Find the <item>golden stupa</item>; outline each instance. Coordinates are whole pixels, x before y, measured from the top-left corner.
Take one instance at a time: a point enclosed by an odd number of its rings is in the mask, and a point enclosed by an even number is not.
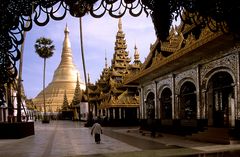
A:
[[[84,83],[81,81],[80,74],[79,70],[78,70],[73,62],[71,46],[69,38],[69,31],[67,25],[64,31],[65,37],[63,42],[63,46],[61,58],[61,61],[59,65],[55,71],[54,74],[52,81],[45,89],[46,111],[49,112],[58,112],[61,108],[63,104],[64,94],[66,90],[66,92],[68,101],[70,104],[73,98],[76,86],[77,80],[78,79],[80,85],[80,89],[85,90],[86,87]],[[43,111],[43,91],[41,91],[33,100],[34,104],[36,105],[37,109]]]

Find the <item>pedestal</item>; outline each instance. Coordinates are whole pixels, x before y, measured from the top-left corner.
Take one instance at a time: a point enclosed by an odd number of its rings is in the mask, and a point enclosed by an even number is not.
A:
[[[0,123],[0,130],[1,134],[0,135],[0,139],[17,139],[22,138],[36,134],[34,132],[34,122],[16,122],[14,123]]]

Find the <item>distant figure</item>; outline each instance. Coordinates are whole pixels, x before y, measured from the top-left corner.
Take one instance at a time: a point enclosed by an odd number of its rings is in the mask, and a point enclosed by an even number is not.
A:
[[[95,141],[97,144],[100,144],[101,139],[100,134],[102,134],[102,130],[101,126],[98,122],[97,120],[92,127],[91,130],[91,135],[94,135]]]

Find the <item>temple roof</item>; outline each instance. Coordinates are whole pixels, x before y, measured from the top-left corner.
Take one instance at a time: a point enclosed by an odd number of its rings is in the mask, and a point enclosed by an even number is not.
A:
[[[230,36],[225,34],[219,31],[215,32],[210,31],[208,27],[201,28],[201,29],[194,27],[194,25],[189,25],[181,23],[178,27],[172,27],[169,34],[168,41],[162,42],[157,39],[155,43],[151,46],[150,51],[139,73],[130,75],[126,79],[124,83],[127,84],[138,84],[142,82],[146,82],[148,80],[152,80],[160,76],[162,76],[177,69],[196,62],[203,59],[203,58],[207,58],[213,55],[221,50],[221,48],[226,47],[233,45],[233,43]],[[215,41],[216,45],[212,42]],[[206,46],[211,44],[211,46]]]
[[[128,93],[128,86],[124,86],[122,82],[124,78],[127,74],[140,69],[140,65],[141,63],[139,59],[139,53],[136,46],[135,45],[134,58],[135,59],[133,64],[130,64],[131,60],[132,59],[128,56],[129,54],[128,50],[127,52],[126,50],[127,46],[124,33],[123,32],[122,27],[122,23],[121,18],[119,18],[118,25],[118,31],[116,37],[115,46],[114,50],[113,57],[110,67],[107,66],[107,60],[105,56],[105,67],[102,72],[100,76],[100,78],[96,83],[96,87],[98,88],[91,88],[90,93],[90,97],[91,103],[100,104],[99,108],[122,107],[138,107],[139,105],[139,99],[135,96],[132,95]]]

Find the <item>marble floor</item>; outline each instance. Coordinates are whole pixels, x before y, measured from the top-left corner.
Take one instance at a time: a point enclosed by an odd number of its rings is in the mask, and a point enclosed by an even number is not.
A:
[[[181,155],[185,156],[190,155],[196,155],[215,152],[230,151],[235,151],[240,150],[240,144],[232,145],[220,145],[208,143],[204,143],[188,140],[182,137],[164,134],[162,137],[152,138],[149,136],[143,136],[136,132],[137,128],[103,128],[103,133],[101,136],[101,144],[96,144],[90,133],[90,128],[83,127],[83,122],[59,121],[51,121],[50,124],[43,124],[40,122],[35,122],[35,135],[20,139],[0,139],[0,157],[52,157],[75,156],[96,156],[101,157],[105,156],[122,157],[129,156],[133,157],[150,156],[172,156]]]

